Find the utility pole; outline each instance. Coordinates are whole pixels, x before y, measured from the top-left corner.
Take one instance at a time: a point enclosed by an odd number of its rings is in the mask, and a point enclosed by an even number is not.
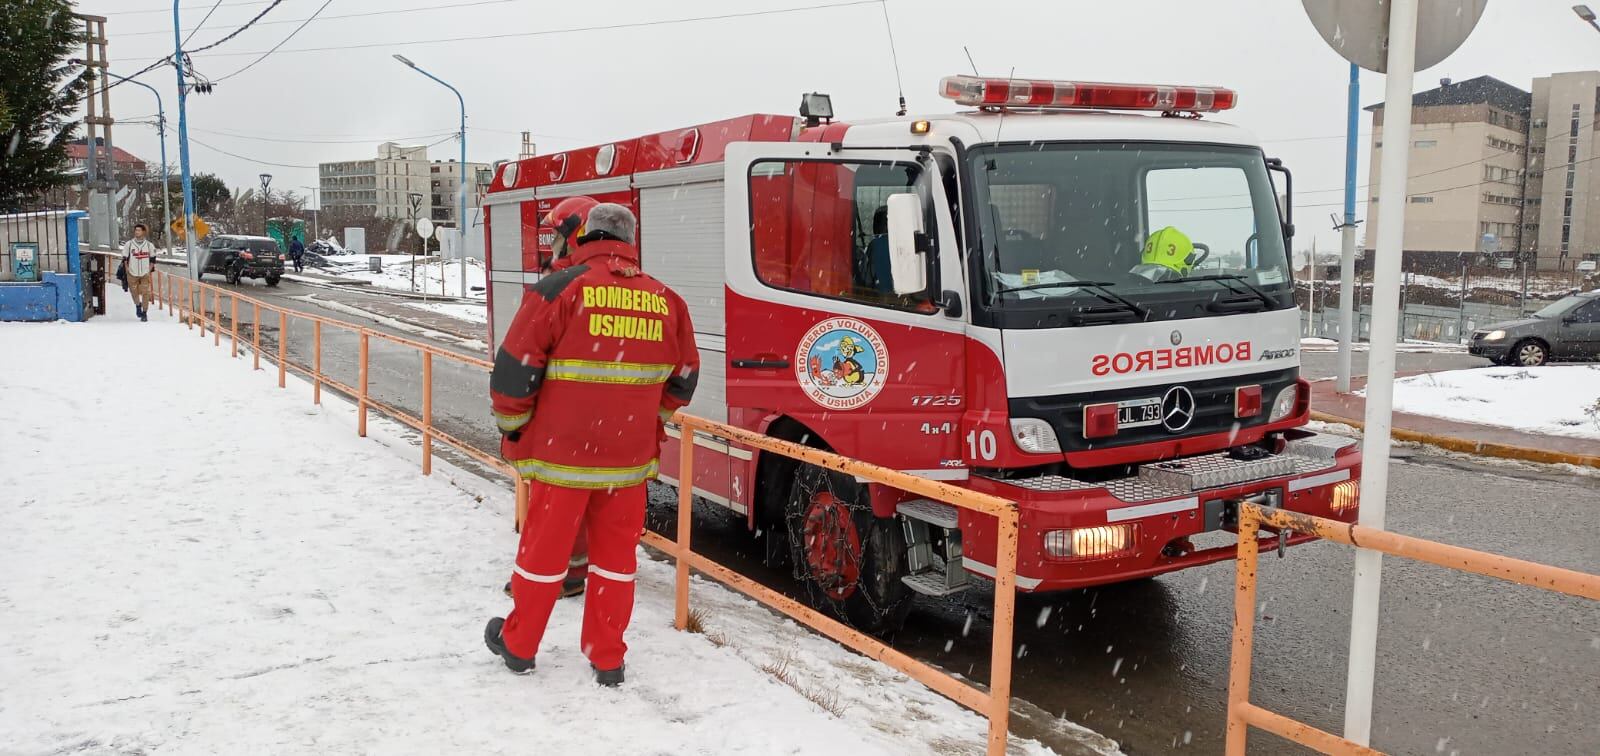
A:
[[[202,263],[197,252],[194,225],[195,215],[192,179],[190,165],[187,125],[186,99],[188,90],[185,74],[185,60],[182,48],[180,12],[181,0],[174,0],[173,9],[174,53],[174,64],[178,89],[180,163],[186,246],[191,278],[199,280]]]
[[[1357,134],[1359,123],[1359,66],[1351,62],[1349,72],[1345,166],[1344,218],[1337,228],[1341,233],[1341,248],[1338,365],[1336,392],[1349,393],[1351,389],[1352,355],[1355,326],[1355,237],[1356,223],[1355,218],[1357,154]]]

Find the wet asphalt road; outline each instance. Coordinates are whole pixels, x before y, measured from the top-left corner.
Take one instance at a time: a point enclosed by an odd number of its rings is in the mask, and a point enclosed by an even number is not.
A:
[[[1394,754],[1600,754],[1600,605],[1390,558],[1386,560],[1373,745]],[[1130,755],[1185,750],[1217,754],[1222,748],[1231,626],[1233,566],[1225,562],[1137,583],[1023,600],[1018,611],[1014,730],[1068,753],[1080,752],[1080,740],[1054,720],[1062,716],[1118,741]],[[1400,532],[1600,574],[1600,478],[1564,475],[1541,469],[1428,456],[1401,450],[1391,477],[1390,527]],[[1341,730],[1352,571],[1351,550],[1334,544],[1316,543],[1292,549],[1285,560],[1263,554],[1252,692],[1253,701],[1326,730]],[[979,588],[953,600],[922,602],[895,643],[902,649],[961,674],[987,679],[990,592]],[[446,428],[487,449],[497,439],[486,417],[483,373],[435,362],[435,413]],[[707,506],[697,520],[697,545],[769,582],[782,582],[783,574],[754,565],[755,544],[738,520]],[[373,346],[373,394],[414,412],[420,407],[416,353]],[[248,292],[325,316],[360,320],[316,306],[316,298],[358,304],[373,296],[285,283],[277,291],[255,286]],[[324,367],[346,383],[355,381],[356,339],[324,331]],[[1483,363],[1461,354],[1402,354],[1399,370],[1449,369]],[[1251,736],[1251,753],[1302,753],[1259,730]],[[1305,372],[1310,379],[1332,374],[1334,355],[1307,353]],[[289,333],[293,359],[309,361],[309,327]],[[263,327],[264,343],[275,344],[275,322]],[[663,488],[651,498],[667,508],[672,500]]]

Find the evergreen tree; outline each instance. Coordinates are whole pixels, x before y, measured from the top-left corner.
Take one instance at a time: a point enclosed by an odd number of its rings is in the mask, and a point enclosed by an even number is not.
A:
[[[91,75],[66,61],[70,57],[82,55],[83,31],[69,0],[0,0],[0,85],[0,181],[0,208],[15,207],[48,188],[73,183],[67,173],[66,147],[76,133],[74,114],[90,87]]]

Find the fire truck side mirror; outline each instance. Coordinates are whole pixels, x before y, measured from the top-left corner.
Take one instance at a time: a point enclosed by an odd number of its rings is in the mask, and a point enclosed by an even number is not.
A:
[[[922,204],[917,194],[901,193],[888,196],[887,201],[888,243],[894,292],[898,295],[915,294],[926,290],[927,264],[923,254],[930,249],[928,238],[924,232]]]

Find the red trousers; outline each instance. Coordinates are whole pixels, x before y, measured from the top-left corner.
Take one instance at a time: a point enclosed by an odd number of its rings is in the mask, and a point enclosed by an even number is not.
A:
[[[646,486],[642,484],[620,489],[571,489],[530,481],[528,513],[523,528],[512,579],[513,611],[507,616],[502,632],[507,649],[519,658],[535,657],[569,567],[569,558],[580,527],[587,531],[589,562],[581,638],[582,651],[597,669],[608,670],[621,666],[627,648],[622,637],[630,621],[634,600],[634,578],[637,565],[636,549],[643,530],[646,505]]]

